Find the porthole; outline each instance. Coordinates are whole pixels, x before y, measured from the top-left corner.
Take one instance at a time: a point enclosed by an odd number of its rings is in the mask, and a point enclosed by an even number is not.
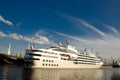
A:
[[[54,54],[57,55],[57,53]]]

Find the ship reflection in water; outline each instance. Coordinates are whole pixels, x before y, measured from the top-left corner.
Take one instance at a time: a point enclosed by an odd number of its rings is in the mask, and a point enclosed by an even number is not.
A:
[[[80,69],[76,70],[78,69],[74,70],[64,70],[48,69],[26,69],[21,66],[14,66],[16,65],[12,66],[11,65],[7,66],[9,65],[5,66],[1,66],[0,64],[0,80],[120,80],[120,68],[108,68],[104,69],[106,68],[102,69]]]
[[[23,70],[25,71],[23,75],[27,75],[22,77],[24,78],[22,79],[27,80],[27,79],[32,80],[120,80],[120,70],[118,69],[116,70],[112,68],[108,68],[110,69],[87,69],[71,70],[58,70],[46,69],[48,70],[42,69],[44,70],[38,69],[27,69]]]
[[[39,80],[37,79],[44,80],[89,80],[87,79],[92,80],[102,80],[101,77],[103,76],[103,72],[100,68],[100,71],[99,69],[85,70],[84,69],[80,70],[47,70],[33,69],[32,70],[30,69],[28,70],[27,68],[24,73],[24,75],[28,75],[23,77],[25,78],[23,79],[28,79],[29,78],[31,80]],[[32,71],[32,75],[31,73]]]

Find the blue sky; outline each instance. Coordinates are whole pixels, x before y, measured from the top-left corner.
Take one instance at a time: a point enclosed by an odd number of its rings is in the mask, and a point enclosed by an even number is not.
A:
[[[120,34],[119,36],[120,30],[120,4],[119,6],[120,2],[119,0],[0,0],[0,52],[5,52],[8,47],[9,42],[12,46],[12,54],[16,54],[18,52],[26,49],[28,45],[29,44],[34,45],[37,47],[42,48],[47,47],[56,43],[60,41],[64,43],[67,40],[78,49],[82,50],[86,48],[91,49],[96,52],[98,51],[101,56],[110,58],[112,56],[116,58],[119,58],[120,54]]]

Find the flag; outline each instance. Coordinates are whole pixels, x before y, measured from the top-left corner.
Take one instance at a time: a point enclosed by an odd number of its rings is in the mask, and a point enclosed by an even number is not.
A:
[[[30,45],[28,49],[33,50],[35,49],[34,45],[31,46]]]

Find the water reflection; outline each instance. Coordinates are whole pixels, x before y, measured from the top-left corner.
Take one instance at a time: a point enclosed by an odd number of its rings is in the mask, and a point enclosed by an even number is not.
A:
[[[114,68],[98,69],[84,69],[72,70],[74,69],[70,70],[58,70],[54,69],[56,70],[52,69],[26,69],[21,66],[4,65],[1,66],[0,64],[0,80],[120,80],[120,68]]]
[[[23,78],[25,79],[29,79],[28,78],[31,80],[89,80],[87,79],[92,80],[103,80],[101,78],[103,75],[103,70],[101,69],[89,69],[91,70],[87,69],[75,70],[57,70],[49,69],[45,70],[44,68],[44,70],[38,69],[34,69],[30,70],[32,69],[28,70],[29,69],[25,70],[24,76],[25,75],[27,75]]]
[[[0,76],[0,80],[3,80],[1,79],[6,80],[7,80],[8,74],[7,75],[8,71],[8,70],[5,66],[1,68],[0,69],[0,73],[1,71]]]
[[[112,80],[120,80],[120,69],[114,69],[113,72],[111,79]]]
[[[9,65],[0,65],[0,80],[22,80],[22,70],[21,66]]]

